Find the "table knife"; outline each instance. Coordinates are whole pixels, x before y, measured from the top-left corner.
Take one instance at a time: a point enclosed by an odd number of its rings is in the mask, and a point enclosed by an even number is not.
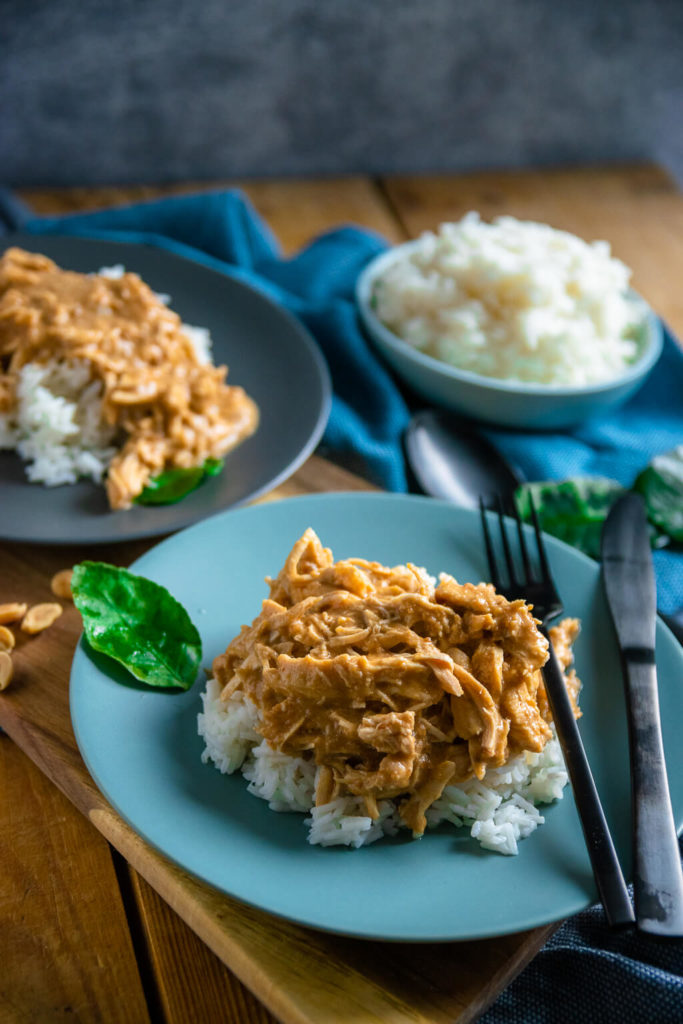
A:
[[[683,874],[668,785],[661,731],[655,658],[656,588],[644,503],[638,494],[628,493],[617,501],[608,515],[602,534],[602,571],[604,586],[620,649],[624,677],[630,746],[634,840],[634,902],[638,928],[644,932],[671,937],[683,937]]]

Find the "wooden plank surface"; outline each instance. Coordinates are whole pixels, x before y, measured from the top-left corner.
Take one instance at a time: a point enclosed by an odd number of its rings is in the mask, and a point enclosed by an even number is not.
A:
[[[35,212],[47,214],[70,213],[147,200],[157,197],[228,188],[241,188],[276,235],[286,253],[295,251],[321,232],[343,224],[360,224],[381,234],[392,241],[402,240],[403,233],[375,183],[364,176],[306,180],[196,182],[169,185],[161,188],[154,186],[107,187],[45,190],[24,190],[20,195]]]
[[[484,943],[450,946],[389,946],[317,935],[251,911],[199,885],[146,847],[107,806],[85,772],[74,746],[65,696],[66,676],[78,626],[76,612],[71,608],[46,635],[22,642],[17,655],[17,680],[0,700],[0,721],[45,773],[53,779],[132,865],[131,891],[142,944],[136,951],[153,975],[162,1020],[191,1019],[220,1020],[230,1024],[262,1024],[271,1019],[206,947],[216,951],[282,1021],[303,1022],[435,1022],[472,1020],[537,949],[551,929]],[[356,221],[396,241],[477,207],[485,217],[507,212],[571,229],[587,238],[606,237],[637,273],[633,283],[682,334],[679,282],[682,267],[679,241],[683,208],[680,196],[658,168],[636,168],[397,179],[376,183],[361,178],[319,182],[247,182],[246,192],[290,252],[319,232],[342,222]],[[84,556],[85,552],[4,545],[0,598],[19,588],[31,601],[46,597],[50,572]],[[152,197],[159,189],[143,187],[136,189],[88,189],[24,193],[40,212],[63,212]],[[279,495],[364,486],[356,479],[314,457],[279,491]],[[55,842],[68,852],[75,828],[72,808],[66,803],[63,817],[51,823]],[[98,551],[98,556],[125,565],[149,545],[144,543]],[[104,897],[122,911],[121,895],[111,873],[97,869]],[[106,1005],[105,993],[92,991],[82,1020],[110,1019],[96,1014]],[[6,931],[0,930],[0,962],[6,963]],[[32,1005],[30,994],[18,1004],[29,1020]],[[15,783],[17,803],[22,801],[28,782]],[[173,907],[205,944],[199,946]],[[35,939],[41,904],[29,927]],[[192,184],[162,191],[193,190]],[[41,1020],[58,1019],[46,1009]],[[189,967],[200,949],[203,960]]]
[[[0,773],[2,796],[0,803],[0,830],[2,854],[0,900],[1,946],[0,973],[0,1023],[23,1024],[65,1019],[78,1024],[96,1020],[97,1007],[106,1012],[107,1024],[147,1024],[149,1016],[108,844],[7,736],[0,736]]]
[[[210,1022],[216,1020],[246,1024],[271,1024],[273,1017],[250,991],[237,980],[224,964],[138,873],[130,869],[131,879],[148,948],[149,957],[158,983],[159,1000],[167,1024],[186,1024],[190,1021]]]

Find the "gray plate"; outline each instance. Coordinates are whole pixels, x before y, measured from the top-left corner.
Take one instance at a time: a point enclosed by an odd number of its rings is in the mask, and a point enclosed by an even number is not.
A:
[[[120,541],[169,533],[228,507],[239,505],[270,489],[293,473],[313,450],[324,430],[331,404],[331,386],[326,364],[315,342],[298,321],[259,292],[228,276],[152,246],[64,236],[16,235],[3,240],[3,249],[10,244],[46,254],[64,268],[85,272],[118,263],[139,274],[155,291],[171,294],[171,306],[187,323],[210,328],[215,362],[229,366],[229,383],[242,385],[259,406],[261,419],[257,432],[227,456],[224,471],[177,504],[110,512],[103,487],[87,482],[51,488],[27,482],[23,462],[13,453],[0,452],[0,539],[51,544],[72,544]]]

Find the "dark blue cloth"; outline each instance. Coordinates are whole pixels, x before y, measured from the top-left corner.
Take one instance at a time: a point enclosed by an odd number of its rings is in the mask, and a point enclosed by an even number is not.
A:
[[[610,929],[606,924],[601,906],[593,906],[563,924],[529,965],[480,1019],[479,1024],[681,1024],[683,1020],[683,940],[669,940],[646,937],[631,930],[621,931]]]
[[[91,213],[52,218],[30,218],[9,201],[1,205],[5,220],[30,232],[85,235],[137,242],[152,242],[240,278],[256,286],[299,316],[319,342],[330,367],[335,390],[332,414],[323,440],[326,448],[351,460],[389,490],[405,491],[406,479],[401,451],[401,434],[409,419],[408,402],[396,382],[370,348],[360,330],[353,303],[353,287],[360,269],[387,244],[370,232],[347,226],[325,234],[292,259],[282,259],[273,236],[239,192],[216,192]],[[601,908],[594,907],[564,924],[531,964],[486,1013],[481,1024],[675,1024],[683,1021],[683,941],[664,942],[606,928]],[[601,473],[629,483],[653,455],[683,442],[683,356],[668,336],[663,356],[644,388],[622,409],[573,433],[527,434],[495,430],[487,432],[496,445],[519,466],[529,479],[561,478],[576,473]],[[680,554],[656,553],[660,605],[667,611],[683,601]]]

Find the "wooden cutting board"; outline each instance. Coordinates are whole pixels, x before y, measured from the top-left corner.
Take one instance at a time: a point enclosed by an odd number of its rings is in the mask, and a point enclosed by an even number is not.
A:
[[[141,840],[110,807],[95,786],[79,754],[71,725],[68,702],[68,679],[71,660],[80,631],[80,615],[69,605],[58,622],[41,636],[20,638],[15,655],[15,680],[0,699],[0,725],[46,775],[199,936],[284,1024],[339,1024],[353,1020],[355,1024],[417,1024],[439,1024],[472,1021],[544,943],[553,926],[494,940],[454,944],[389,944],[346,939],[298,927],[242,905],[190,877]],[[32,602],[50,599],[48,582],[52,573],[72,562],[70,550],[19,547],[6,550],[1,600],[13,598]],[[293,479],[268,496],[274,498],[315,491],[368,489],[369,484],[314,456]],[[101,552],[101,557],[120,562],[121,548]],[[126,560],[134,557],[126,544]]]

